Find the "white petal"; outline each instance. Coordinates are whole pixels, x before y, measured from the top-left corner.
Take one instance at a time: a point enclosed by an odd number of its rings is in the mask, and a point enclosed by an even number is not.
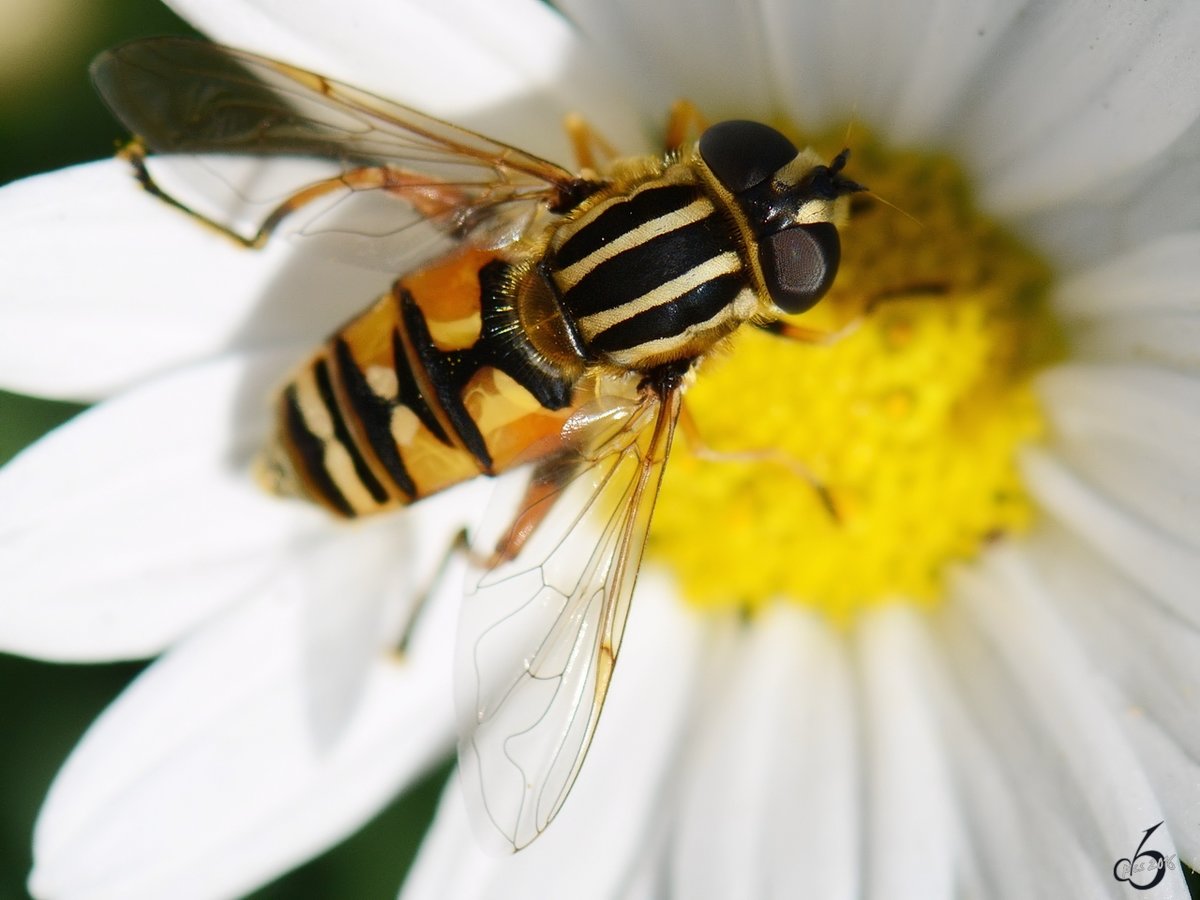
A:
[[[255,317],[255,301],[273,276],[281,253],[244,251],[138,188],[129,167],[115,160],[71,168],[17,182],[0,190],[0,240],[6,248],[0,267],[6,299],[0,306],[0,382],[12,390],[84,400],[105,396],[156,371],[217,353],[234,344],[262,344],[301,336],[314,342],[348,313],[335,302],[325,314],[296,301],[294,280],[288,306],[294,316]],[[360,295],[358,306],[364,306],[375,295],[373,289]]]
[[[1002,548],[974,569],[960,572],[955,582],[955,605],[946,619],[953,624],[960,612],[963,617],[947,636],[958,659],[957,683],[1031,809],[1030,831],[1063,854],[1057,874],[1069,874],[1075,896],[1126,896],[1111,875],[1114,862],[1131,855],[1144,830],[1165,819],[1141,763],[1123,735],[1108,699],[1097,688],[1097,676],[1081,653],[1064,621],[1051,609],[1052,600],[1026,561],[1014,548]],[[1168,872],[1158,890],[1180,900],[1189,896],[1180,871]],[[1165,825],[1156,835],[1154,850],[1175,852]],[[976,644],[970,630],[977,629],[983,640]]]
[[[1167,367],[1191,371],[1200,370],[1200,313],[1183,314],[1150,312],[1145,314],[1136,313],[1121,317],[1111,316],[1096,320],[1083,320],[1070,326],[1071,357],[1081,361],[1107,363],[1155,363]]]
[[[734,3],[644,2],[604,3],[593,0],[570,0],[561,4],[566,14],[583,28],[591,41],[602,49],[613,70],[622,74],[629,93],[628,102],[635,103],[648,115],[663,121],[670,104],[682,97],[698,103],[702,112],[716,120],[735,116],[769,118],[773,110],[773,89],[765,55],[764,21],[755,0],[740,0]]]
[[[1010,900],[1027,900],[1037,897],[1056,898],[1044,872],[1053,872],[1059,848],[1049,848],[1029,833],[1027,808],[1022,802],[1023,794],[1010,779],[1003,760],[985,734],[971,720],[967,706],[952,687],[956,673],[946,672],[936,698],[939,702],[939,720],[945,736],[949,761],[956,776],[955,785],[956,798],[964,828],[963,843],[967,845],[960,880],[964,896]],[[1018,858],[1022,865],[1012,865]]]
[[[1054,304],[1056,313],[1071,319],[1120,316],[1122,325],[1128,325],[1128,318],[1161,313],[1200,313],[1200,230],[1165,236],[1139,246],[1115,259],[1108,259],[1065,280],[1055,291]]]
[[[964,888],[974,895],[1015,900],[1034,898],[1053,900],[1066,896],[1111,897],[1119,883],[1106,879],[1111,867],[1099,866],[1083,849],[1084,842],[1095,843],[1090,829],[1081,825],[1075,811],[1082,806],[1072,774],[1063,772],[1064,760],[1074,759],[1073,754],[1060,755],[1039,733],[1022,696],[1016,695],[1007,672],[1002,668],[984,634],[956,605],[941,615],[943,645],[952,659],[940,693],[943,724],[956,773],[966,835],[972,852],[963,875]]]
[[[1148,366],[1067,364],[1047,371],[1038,379],[1038,390],[1057,427],[1122,439],[1133,439],[1139,436],[1170,436],[1162,452],[1172,453],[1178,463],[1194,457],[1186,451],[1200,442],[1200,380],[1180,374]]]
[[[980,176],[984,201],[995,211],[1008,215],[1027,213],[1100,188],[1156,157],[1195,122],[1200,110],[1200,61],[1194,50],[1200,35],[1200,7],[1190,3],[1150,3],[1116,9],[1081,2],[1027,6],[1000,53],[982,74],[959,123],[962,147]]]
[[[668,846],[672,836],[670,820],[665,817],[659,817],[656,824],[661,825],[644,840],[640,852],[633,862],[633,869],[623,889],[622,900],[658,900],[671,895]]]
[[[953,121],[952,113],[982,60],[1001,39],[1018,9],[1009,2],[933,0],[902,4],[856,2],[833,4],[801,4],[778,0],[763,0],[766,33],[781,104],[791,119],[808,128],[820,128],[857,118],[901,141],[933,140]]]
[[[1078,534],[1098,552],[1110,560],[1133,581],[1146,589],[1188,621],[1200,624],[1200,612],[1194,602],[1194,587],[1200,580],[1200,558],[1183,544],[1113,503],[1111,499],[1083,481],[1051,453],[1029,449],[1022,457],[1022,469],[1026,482],[1037,499],[1054,517]]]
[[[456,770],[442,792],[436,817],[424,841],[400,893],[400,899],[422,900],[435,897],[454,897],[459,898],[484,897],[488,895],[488,882],[506,862],[503,858],[486,852],[480,847],[468,817],[463,795],[464,788]]]
[[[954,896],[957,828],[947,762],[934,719],[931,675],[927,661],[933,652],[919,620],[909,604],[875,610],[863,617],[858,633],[864,709],[865,769],[867,776],[865,803],[868,815],[865,859],[862,865],[866,882],[865,896],[882,900],[937,900]],[[912,860],[921,860],[919,878],[915,878]]]
[[[1200,712],[1194,700],[1200,688],[1200,630],[1163,607],[1070,534],[1057,529],[1045,529],[1029,547],[1030,556],[1057,610],[1070,625],[1091,660],[1119,690],[1113,701],[1125,714],[1126,723],[1150,719],[1184,750],[1200,759]]]
[[[1126,727],[1163,804],[1179,856],[1193,864],[1200,858],[1200,763],[1195,755],[1188,755],[1155,721],[1137,716],[1135,710],[1127,718]]]
[[[300,535],[333,527],[328,517],[302,503],[274,500],[252,482],[249,456],[262,444],[270,420],[263,402],[295,353],[278,353],[231,359],[186,369],[84,413],[21,454],[0,472],[0,569],[4,586],[0,645],[9,652],[65,660],[97,660],[152,655],[227,604],[261,589],[283,563],[282,551]]]
[[[838,47],[845,33],[839,26],[840,17],[853,14],[842,7],[836,8],[828,4],[797,4],[779,0],[762,0],[762,29],[771,71],[774,103],[795,123],[806,128],[819,129],[848,114],[853,106],[840,104],[845,98],[844,72],[835,71]]]
[[[925,0],[923,9],[912,3],[888,5],[876,29],[878,55],[871,53],[872,65],[866,66],[853,62],[861,53],[845,59],[844,65],[878,72],[875,102],[861,107],[869,122],[874,123],[898,144],[929,143],[942,138],[955,125],[964,94],[1015,21],[1024,4],[1010,0]],[[862,4],[868,14],[884,12],[884,8],[869,2]]]
[[[467,2],[394,2],[383,4],[369,0],[342,0],[334,11],[326,5],[285,0],[171,0],[170,6],[214,39],[291,62],[446,118],[564,163],[573,159],[561,122],[566,112],[581,111],[612,140],[637,147],[642,139],[639,123],[617,98],[591,51],[563,19],[548,6],[533,0],[512,0],[502,5]]]
[[[1069,322],[1073,357],[1093,361],[1151,361],[1182,368],[1200,368],[1200,234],[1200,230],[1168,235],[1142,245],[1116,259],[1106,260],[1067,279],[1055,293],[1055,311]]]
[[[1039,379],[1038,388],[1054,430],[1056,454],[1119,505],[1175,539],[1200,551],[1200,536],[1196,530],[1196,511],[1200,506],[1200,460],[1194,450],[1200,443],[1200,380],[1162,370],[1133,366],[1105,366],[1070,364],[1048,372]]]
[[[636,866],[646,840],[663,824],[664,786],[670,784],[699,669],[706,663],[703,621],[675,602],[672,588],[652,572],[643,574],[603,717],[579,779],[561,813],[543,835],[519,853],[508,857],[490,856],[481,849],[466,818],[465,804],[454,782],[443,797],[438,814],[402,893],[412,898],[533,897],[609,898],[620,895]]]
[[[1195,627],[1166,610],[1069,534],[1046,528],[1030,546],[1030,556],[1054,603],[1096,667],[1115,683],[1112,702],[1162,804],[1181,857],[1190,861],[1200,857],[1200,715],[1194,699],[1200,687],[1200,635]]]
[[[1070,271],[1082,266],[1096,266],[1129,253],[1131,249],[1200,229],[1200,205],[1193,201],[1200,193],[1200,121],[1199,117],[1192,126],[1151,162],[1098,188],[1023,218],[1019,223],[1021,230],[1035,240],[1042,252]]]
[[[238,895],[313,854],[358,827],[403,786],[449,749],[453,737],[449,662],[456,610],[454,603],[436,603],[423,620],[405,661],[372,652],[363,688],[342,732],[331,741],[313,716],[313,693],[324,673],[314,670],[304,651],[320,621],[311,615],[315,607],[341,602],[327,574],[309,581],[302,562],[295,576],[189,640],[151,667],[99,720],[74,753],[53,786],[37,828],[32,888],[38,896],[105,898],[213,897]]]
[[[820,621],[789,606],[779,606],[756,620],[730,660],[711,659],[710,665],[721,673],[720,682],[708,701],[687,772],[674,843],[673,889],[683,898],[790,897],[800,884],[814,896],[834,900],[859,896],[858,758],[855,737],[853,685],[843,640]]]

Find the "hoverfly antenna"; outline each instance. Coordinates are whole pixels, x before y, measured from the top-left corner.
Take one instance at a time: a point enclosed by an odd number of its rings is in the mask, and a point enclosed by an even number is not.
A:
[[[919,226],[924,227],[924,222],[914,215],[896,204],[893,203],[874,191],[864,187],[858,188],[868,196],[908,218]]]
[[[841,174],[849,159],[851,151],[849,147],[844,147],[834,158],[828,167],[829,172],[832,177],[833,188],[839,196],[844,194],[869,191],[866,187],[857,182],[843,176]]]
[[[811,194],[829,200],[853,193],[867,191],[866,187],[841,174],[849,158],[850,150],[846,148],[836,155],[829,165],[819,165],[812,168],[806,176],[805,181]]]
[[[844,135],[842,142],[844,146],[848,146],[852,144],[851,137],[852,131],[859,122],[857,114],[858,106],[858,102],[856,99],[851,106],[849,118],[848,118]]]

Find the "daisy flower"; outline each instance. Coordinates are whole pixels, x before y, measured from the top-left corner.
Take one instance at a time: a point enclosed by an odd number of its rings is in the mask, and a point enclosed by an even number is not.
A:
[[[625,153],[651,153],[670,102],[688,97],[709,117],[768,120],[829,156],[849,144],[851,176],[871,186],[844,231],[842,273],[812,325],[854,332],[826,349],[750,334],[703,368],[687,400],[716,461],[680,446],[670,464],[607,709],[572,797],[544,836],[513,857],[480,850],[453,777],[402,893],[412,897],[1068,897],[1188,897],[1181,861],[1200,860],[1200,538],[1200,353],[1200,6],[1182,1],[1107,7],[1094,4],[646,3],[305,2],[172,0],[171,6],[213,39],[318,71],[564,163],[572,158],[560,120],[576,110]],[[390,277],[299,254],[283,242],[244,252],[136,188],[126,164],[110,160],[24,180],[0,191],[6,277],[0,316],[0,384],[30,394],[100,402],[0,470],[0,650],[73,662],[158,657],[85,735],[51,787],[36,830],[31,891],[40,898],[225,897],[251,889],[352,832],[453,747],[452,641],[462,571],[436,572],[451,535],[475,521],[488,485],[468,483],[398,516],[346,525],[256,489],[249,462],[271,428],[266,399],[294,363],[385,287]],[[829,490],[834,517],[786,460],[798,460]]]

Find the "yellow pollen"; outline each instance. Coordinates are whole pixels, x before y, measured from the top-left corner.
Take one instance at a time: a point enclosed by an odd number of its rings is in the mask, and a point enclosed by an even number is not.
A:
[[[1043,306],[1050,272],[1036,256],[973,207],[966,180],[947,158],[886,150],[876,143],[855,139],[848,173],[908,216],[866,195],[854,196],[849,223],[843,229],[840,272],[827,299],[795,322],[829,333],[852,323],[850,333],[827,345],[806,345],[743,327],[727,352],[705,362],[684,400],[705,448],[702,459],[681,429],[656,508],[647,557],[671,567],[686,597],[697,605],[749,610],[781,598],[818,608],[841,624],[865,606],[898,599],[928,605],[938,600],[947,563],[973,558],[985,544],[1028,529],[1034,510],[1018,475],[1015,457],[1020,445],[1038,438],[1044,426],[1028,380],[1057,354],[1058,336]],[[810,142],[824,151],[841,149],[834,139]],[[810,481],[823,487],[834,514]]]

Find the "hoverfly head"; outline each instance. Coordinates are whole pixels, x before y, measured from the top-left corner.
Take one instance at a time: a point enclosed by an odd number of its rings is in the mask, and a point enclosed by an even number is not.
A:
[[[754,235],[757,254],[765,286],[779,314],[795,314],[813,307],[828,290],[837,272],[841,252],[837,224],[846,218],[848,195],[866,188],[842,174],[850,153],[846,148],[826,166],[812,150],[799,151],[787,137],[770,126],[748,120],[729,120],[707,128],[699,140],[699,155],[719,183],[728,191]]]

